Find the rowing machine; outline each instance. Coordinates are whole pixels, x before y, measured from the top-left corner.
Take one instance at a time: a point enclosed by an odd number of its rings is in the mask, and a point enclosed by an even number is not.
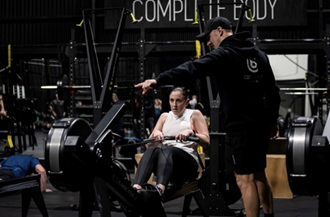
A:
[[[128,172],[124,165],[118,161],[111,158],[112,146],[112,135],[111,130],[116,124],[126,111],[128,102],[114,104],[111,108],[95,128],[92,131],[88,123],[82,119],[66,118],[59,120],[55,122],[48,135],[45,154],[46,166],[51,184],[57,189],[63,191],[80,191],[80,197],[79,216],[83,216],[90,217],[92,214],[94,201],[96,200],[102,217],[106,217],[111,216],[110,201],[117,201],[121,207],[126,216],[133,217],[142,215],[146,217],[153,216],[165,216],[165,211],[161,205],[160,200],[156,200],[159,196],[154,193],[142,194],[138,193],[132,188]]]

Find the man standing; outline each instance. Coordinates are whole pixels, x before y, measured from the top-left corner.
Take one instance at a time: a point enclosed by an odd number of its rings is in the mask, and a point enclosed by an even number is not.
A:
[[[265,174],[266,162],[266,155],[270,139],[275,139],[278,135],[277,119],[280,101],[279,91],[267,55],[256,46],[249,32],[241,32],[233,35],[231,22],[223,17],[216,17],[207,21],[204,32],[197,36],[198,39],[214,49],[199,59],[183,63],[177,67],[164,72],[154,79],[150,79],[136,85],[137,88],[142,88],[142,94],[156,87],[171,84],[179,84],[188,79],[200,79],[206,76],[213,76],[217,84],[225,117],[223,128],[226,133],[225,159],[227,172],[234,172],[238,186],[241,192],[247,217],[258,217],[260,205],[262,205],[265,217],[274,217],[272,189]]]

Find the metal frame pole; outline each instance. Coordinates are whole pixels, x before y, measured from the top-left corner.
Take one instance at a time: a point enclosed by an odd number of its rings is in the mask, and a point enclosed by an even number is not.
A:
[[[140,72],[140,81],[144,81],[145,77],[145,70],[144,72],[145,66],[145,29],[143,28],[141,28],[141,32],[140,30],[141,36],[138,46],[139,46],[139,54]],[[143,97],[141,97],[140,104],[141,108],[140,113],[140,138],[142,138],[142,140],[145,136],[145,98]]]

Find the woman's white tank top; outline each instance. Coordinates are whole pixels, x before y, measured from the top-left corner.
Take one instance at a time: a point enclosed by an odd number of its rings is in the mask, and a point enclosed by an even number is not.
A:
[[[180,132],[187,129],[192,129],[190,119],[193,112],[193,110],[189,109],[185,109],[185,111],[179,116],[175,115],[172,111],[170,111],[162,129],[164,136],[175,136]],[[198,159],[196,150],[197,144],[194,142],[188,141],[182,142],[178,142],[175,140],[165,140],[162,145],[173,146],[179,148],[185,151],[195,158],[198,164]]]

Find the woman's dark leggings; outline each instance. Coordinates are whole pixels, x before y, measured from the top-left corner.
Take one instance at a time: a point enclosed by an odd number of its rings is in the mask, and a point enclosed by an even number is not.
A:
[[[170,181],[174,183],[181,183],[187,180],[196,178],[197,176],[198,165],[195,159],[185,151],[175,147],[171,146],[165,146],[161,147],[149,147],[144,154],[139,163],[135,177],[134,182],[136,184],[142,185],[146,183],[150,177],[153,172],[157,179],[157,184],[161,184],[167,186]]]

